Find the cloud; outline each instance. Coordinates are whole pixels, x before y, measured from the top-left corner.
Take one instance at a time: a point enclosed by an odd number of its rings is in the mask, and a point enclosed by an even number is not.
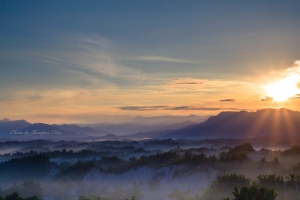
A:
[[[234,99],[223,99],[219,101],[223,102],[234,102],[236,100]]]
[[[176,83],[176,84],[186,84],[186,85],[191,85],[191,84],[199,84],[199,83],[196,82],[181,82],[181,83]],[[200,84],[201,84],[201,83]]]
[[[239,81],[216,80],[205,79],[185,78],[173,78],[166,84],[159,88],[166,90],[174,92],[175,91],[199,91],[204,92],[223,91],[232,88],[238,89],[239,88],[248,88],[253,86],[253,84],[247,82]]]
[[[300,60],[296,60],[295,62],[294,60],[294,66],[288,68],[281,72],[280,73],[280,80],[267,86],[266,87],[268,91],[273,91],[271,92],[277,94],[277,90],[286,90],[285,93],[290,99],[293,99],[296,94],[300,92]]]
[[[261,101],[272,101],[274,99],[271,97],[266,96],[265,98],[261,99]]]
[[[116,61],[115,50],[117,46],[109,40],[98,35],[87,35],[75,33],[65,33],[48,42],[56,44],[56,48],[52,49],[50,48],[36,52],[31,52],[32,56],[34,56],[36,61],[39,61],[52,67],[61,70],[70,71],[74,71],[85,74],[94,79],[97,77],[98,79],[102,78],[130,78],[130,80],[143,78],[142,72],[140,70],[121,65]]]
[[[296,60],[295,62],[294,60],[294,64],[300,66],[300,60]]]
[[[181,85],[193,85],[202,84],[204,83],[200,80],[188,78],[175,78],[171,80],[174,81],[170,84]]]
[[[117,107],[118,109],[123,110],[139,111],[143,111],[156,110],[163,110],[169,107],[167,106],[125,106],[123,107]]]
[[[197,64],[211,62],[209,61],[194,60],[184,59],[170,57],[160,56],[140,56],[138,57],[132,57],[127,59],[131,60],[148,61],[152,61],[165,62],[182,63],[191,63]]]
[[[296,96],[289,98],[292,99],[300,99],[300,94],[299,94],[295,95]]]
[[[184,111],[191,110],[197,110],[210,111],[223,110],[221,109],[237,110],[234,108],[230,108],[212,107],[203,107],[185,106],[169,106],[162,105],[158,106],[132,106],[116,107],[121,110],[132,111],[143,111],[160,110],[171,110],[175,111],[184,110]]]
[[[141,82],[145,77],[141,70],[135,69],[122,65],[116,61],[116,53],[118,46],[111,41],[98,35],[88,34],[80,34],[72,32],[66,33],[62,31],[58,34],[52,32],[46,34],[50,37],[32,39],[32,45],[25,48],[11,49],[2,54],[5,50],[0,49],[0,58],[5,57],[9,62],[13,61],[10,67],[19,73],[14,74],[14,78],[9,78],[11,73],[10,70],[4,69],[0,76],[0,80],[5,84],[0,84],[0,90],[3,91],[0,95],[0,102],[16,100],[40,101],[50,98],[43,98],[44,94],[50,91],[58,89],[67,92],[71,90],[81,90],[92,91],[96,90],[109,91],[116,91],[123,87]],[[50,97],[52,100],[56,94]]]
[[[167,110],[207,110],[205,111],[210,110],[219,110],[222,108],[219,108],[215,107],[217,108],[211,107],[200,107],[184,106],[181,106],[177,107],[172,107]]]
[[[300,76],[300,60],[296,60],[295,62],[294,60],[294,66],[286,69],[284,71],[282,74],[284,76],[290,76],[296,74]]]

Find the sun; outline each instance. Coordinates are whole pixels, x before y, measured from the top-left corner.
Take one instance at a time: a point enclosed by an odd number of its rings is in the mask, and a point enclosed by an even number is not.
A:
[[[300,93],[300,90],[298,86],[300,81],[300,76],[297,74],[292,75],[288,76],[281,80],[270,84],[266,86],[265,87],[266,91],[268,96],[272,97],[275,101],[280,102],[284,101]]]

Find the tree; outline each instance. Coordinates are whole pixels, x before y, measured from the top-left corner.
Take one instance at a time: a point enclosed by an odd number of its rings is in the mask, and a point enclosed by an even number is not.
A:
[[[228,162],[237,161],[245,161],[250,160],[250,158],[248,154],[254,151],[254,150],[250,143],[247,143],[240,145],[230,149],[229,150],[228,152],[221,152],[220,155],[220,161],[230,161]]]
[[[15,183],[12,187],[5,189],[1,189],[0,192],[0,196],[9,196],[7,195],[14,196],[19,196],[26,199],[29,198],[29,199],[30,200],[30,198],[35,197],[39,199],[42,199],[43,197],[43,188],[42,188],[40,183],[35,181],[30,180],[26,180],[20,185]],[[2,200],[1,197],[0,200]]]
[[[18,180],[22,180],[30,178],[31,179],[39,179],[48,176],[50,171],[50,158],[44,154],[38,154],[36,155],[30,156],[14,159],[16,158],[13,158],[7,161],[0,163],[0,175],[2,180],[9,179]]]
[[[220,188],[227,187],[225,188],[231,187],[231,188],[237,185],[239,185],[246,186],[250,184],[250,179],[245,177],[245,175],[241,174],[231,173],[233,174],[225,174],[217,177],[215,181],[213,181],[212,186],[212,187],[216,188]]]
[[[78,200],[109,200],[109,199],[98,196],[94,196],[96,195],[92,196],[80,196],[79,195]]]
[[[266,187],[260,187],[256,185],[251,185],[253,186],[243,186],[239,191],[237,187],[235,187],[233,192],[234,198],[231,200],[275,200],[277,196],[277,192],[273,189],[269,189]],[[224,200],[230,200],[230,198],[224,198]]]
[[[265,187],[277,189],[275,190],[279,191],[283,191],[284,189],[284,184],[285,184],[282,176],[277,176],[274,174],[270,175],[266,174],[264,175],[260,175],[256,178],[259,180],[255,183],[257,183],[257,185]]]
[[[300,173],[300,162],[297,163],[293,165],[292,165],[291,169],[293,172],[294,173]]]
[[[300,174],[289,174],[289,176],[285,178],[287,179],[286,184],[286,198],[288,199],[299,200],[300,198],[300,193],[299,189],[300,183]]]
[[[20,192],[20,194],[21,196],[26,198],[34,196],[38,196],[36,197],[41,198],[43,197],[43,188],[42,188],[40,183],[31,180],[27,180],[22,183],[21,186],[17,185],[14,186],[14,190]]]
[[[180,191],[175,189],[173,192],[168,195],[169,198],[173,198],[179,200],[195,200],[199,199],[199,196],[198,195],[194,196],[190,196],[190,194],[189,196],[190,190],[184,191],[186,192],[182,192]]]
[[[78,200],[111,200],[111,199],[106,198],[95,195],[93,196],[80,196],[79,195]],[[135,200],[135,196],[133,196],[130,200]],[[125,200],[129,200],[129,199],[126,198]]]
[[[37,197],[36,196],[24,198],[19,195],[21,194],[17,192],[13,192],[12,194],[7,195],[4,197],[0,196],[0,200],[42,200]]]
[[[229,196],[232,189],[233,188],[238,185],[241,186],[249,186],[250,184],[250,179],[245,177],[245,175],[232,173],[234,174],[226,174],[219,176],[214,180],[210,186],[204,193],[201,199],[202,200],[214,200],[221,199],[225,196],[223,195],[227,195]]]

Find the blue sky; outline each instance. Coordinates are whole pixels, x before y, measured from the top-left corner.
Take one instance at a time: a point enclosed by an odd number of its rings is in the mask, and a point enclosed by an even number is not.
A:
[[[3,111],[0,117],[25,118],[35,121],[42,120],[57,122],[67,120],[74,115],[89,115],[93,116],[102,114],[129,115],[141,115],[142,108],[129,110],[121,108],[141,108],[148,106],[154,108],[142,113],[142,115],[185,115],[192,114],[203,115],[212,114],[224,110],[255,109],[276,106],[283,106],[297,110],[296,102],[263,102],[259,101],[267,95],[263,88],[264,84],[280,79],[284,71],[295,66],[294,62],[300,59],[300,25],[299,1],[197,1],[6,1],[0,0],[0,107]],[[171,108],[182,108],[179,113],[177,109],[156,109],[160,106]],[[234,101],[219,101],[231,98]]]

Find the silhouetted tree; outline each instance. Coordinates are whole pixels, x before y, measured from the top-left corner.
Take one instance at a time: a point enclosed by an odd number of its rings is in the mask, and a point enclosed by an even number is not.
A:
[[[300,173],[300,162],[299,162],[294,165],[292,165],[291,169],[293,173]]]
[[[284,190],[284,186],[285,184],[282,176],[277,176],[274,174],[270,175],[266,174],[264,175],[260,175],[256,178],[258,179],[256,182],[257,185],[270,188],[276,189],[278,191],[282,191]]]
[[[250,160],[249,153],[254,151],[254,150],[250,143],[247,143],[240,145],[230,149],[228,152],[221,152],[220,155],[220,161],[231,161],[229,162],[236,161],[241,161]]]
[[[213,181],[209,188],[205,191],[201,198],[201,200],[214,200],[221,199],[225,196],[223,195],[227,195],[229,196],[232,189],[233,188],[238,185],[239,186],[249,186],[250,184],[250,179],[241,174],[237,174],[233,173],[234,174],[227,174],[219,176]]]
[[[4,197],[0,196],[0,200],[41,200],[41,199],[35,196],[25,198],[21,197],[19,193],[18,192],[14,192],[11,194],[9,194]]]
[[[239,191],[237,187],[235,187],[233,192],[234,198],[231,200],[275,200],[275,199],[277,196],[277,194],[275,190],[273,189],[269,189],[266,187],[258,187],[257,185],[254,185],[250,186],[243,186]],[[230,200],[230,198],[226,198],[223,200]]]

